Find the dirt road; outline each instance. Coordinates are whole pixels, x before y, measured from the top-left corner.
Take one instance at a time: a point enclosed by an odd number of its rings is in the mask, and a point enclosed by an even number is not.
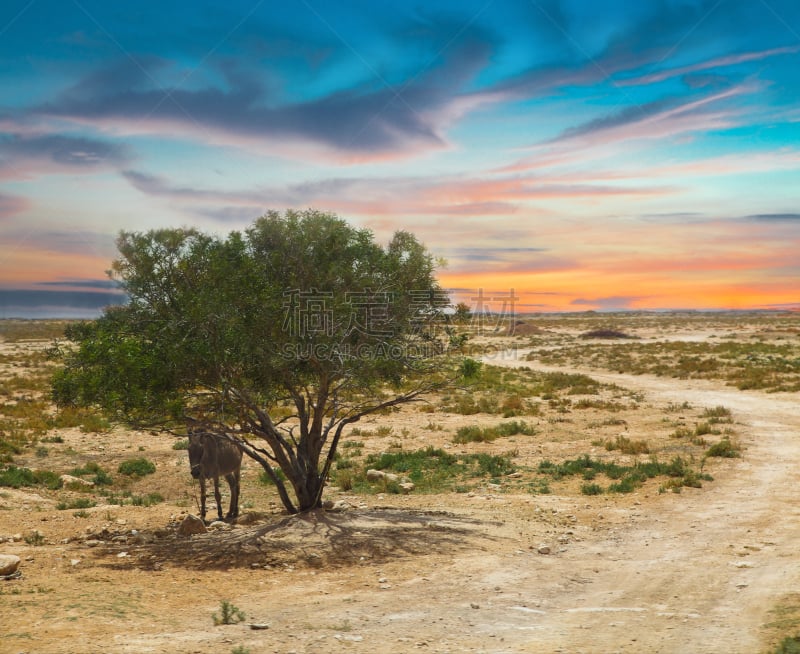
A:
[[[658,510],[631,516],[630,524],[586,549],[572,547],[560,556],[564,572],[581,581],[550,592],[540,606],[544,612],[529,615],[532,639],[553,651],[760,652],[761,625],[770,620],[768,613],[783,597],[800,589],[800,509],[798,505],[798,471],[800,467],[800,402],[796,396],[745,392],[721,388],[718,383],[602,373],[595,370],[572,369],[600,380],[644,392],[649,401],[689,402],[706,407],[725,406],[734,412],[746,451],[744,458],[701,493],[687,493],[679,503],[665,504]],[[537,575],[521,567],[510,576],[536,585]],[[491,361],[496,365],[530,365],[544,371],[548,367],[508,359]]]

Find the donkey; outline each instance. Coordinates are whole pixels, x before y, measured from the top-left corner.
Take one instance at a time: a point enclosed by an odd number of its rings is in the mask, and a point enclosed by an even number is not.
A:
[[[201,496],[201,518],[205,523],[206,509],[206,479],[213,479],[214,491],[219,519],[223,520],[219,482],[219,477],[224,476],[230,488],[231,495],[229,510],[225,520],[238,518],[238,506],[240,490],[240,479],[242,452],[236,445],[226,438],[209,432],[194,431],[189,433],[189,446],[188,451],[192,477],[199,480]]]

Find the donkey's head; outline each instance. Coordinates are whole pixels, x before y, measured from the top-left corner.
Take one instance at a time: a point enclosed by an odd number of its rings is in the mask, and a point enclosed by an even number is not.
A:
[[[205,451],[202,435],[194,433],[189,433],[189,444],[188,451],[191,475],[196,479],[200,477],[203,470],[203,462]]]

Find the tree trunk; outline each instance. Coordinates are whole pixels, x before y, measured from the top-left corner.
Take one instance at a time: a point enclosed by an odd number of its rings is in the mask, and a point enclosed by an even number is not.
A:
[[[298,501],[297,511],[302,512],[315,509],[321,507],[320,491],[322,480],[319,474],[315,472],[313,473],[306,473],[303,479],[291,480]]]

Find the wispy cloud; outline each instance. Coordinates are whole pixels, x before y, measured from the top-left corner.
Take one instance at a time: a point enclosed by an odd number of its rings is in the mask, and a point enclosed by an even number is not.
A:
[[[615,310],[634,309],[635,305],[647,299],[645,296],[609,296],[611,297],[588,298],[579,298],[575,299],[570,302],[571,306],[587,307],[594,309],[605,310]]]
[[[800,53],[800,45],[793,45],[763,50],[734,54],[710,59],[690,65],[666,69],[636,77],[618,80],[618,84],[622,86],[629,86],[651,84],[663,81],[671,78],[706,70],[724,68],[747,62],[756,61],[780,55]]]
[[[94,172],[100,167],[116,168],[130,161],[132,157],[131,151],[125,144],[93,138],[52,133],[15,133],[0,135],[0,179],[28,178],[50,172]]]
[[[142,57],[135,61],[125,60],[90,74],[52,100],[35,109],[37,114],[109,127],[121,131],[162,134],[168,132],[215,139],[239,145],[246,139],[265,142],[294,140],[352,153],[401,155],[405,152],[445,147],[443,121],[454,113],[448,107],[486,65],[493,45],[474,30],[457,41],[437,63],[403,84],[391,86],[374,77],[349,88],[342,88],[313,99],[290,101],[276,97],[263,81],[263,75],[218,62],[213,64],[223,83],[202,88],[160,87],[156,80],[178,77],[173,63],[158,57]]]
[[[39,281],[34,285],[38,286],[75,289],[76,288],[104,290],[111,290],[120,289],[119,282],[109,279],[65,279],[63,280]]]
[[[744,220],[762,222],[787,222],[789,223],[796,222],[800,223],[800,213],[777,213],[773,214],[758,214],[746,216]]]
[[[725,101],[757,90],[757,86],[742,84],[696,97],[672,97],[656,100],[643,105],[624,108],[613,114],[592,120],[564,131],[550,142],[556,144],[580,142],[583,146],[632,139],[661,139],[682,134],[733,126],[740,109],[732,107],[725,108],[717,106]]]

